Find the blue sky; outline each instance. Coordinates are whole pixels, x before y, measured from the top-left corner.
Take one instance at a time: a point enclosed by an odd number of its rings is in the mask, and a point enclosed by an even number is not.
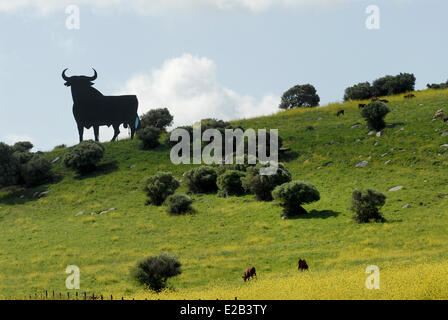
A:
[[[412,71],[417,77],[417,89],[423,89],[428,82],[444,82],[448,79],[447,60],[448,43],[446,39],[448,2],[440,0],[237,0],[114,0],[110,1],[100,0],[24,0],[18,1],[0,0],[0,141],[12,143],[18,140],[31,140],[39,150],[48,150],[60,143],[73,144],[77,142],[77,130],[72,114],[72,100],[70,90],[64,86],[60,74],[64,68],[69,68],[68,74],[92,74],[91,66],[99,72],[94,86],[106,95],[121,94],[138,94],[141,113],[159,107],[168,107],[174,115],[176,125],[188,124],[205,117],[231,119],[275,113],[282,93],[295,84],[312,83],[316,88],[323,104],[341,100],[346,87],[361,81],[371,81],[380,76]],[[67,30],[65,9],[69,3],[80,7],[80,30]],[[368,30],[365,26],[367,5],[377,5],[380,10],[380,30]],[[112,135],[109,129],[101,129],[101,138],[106,141]]]

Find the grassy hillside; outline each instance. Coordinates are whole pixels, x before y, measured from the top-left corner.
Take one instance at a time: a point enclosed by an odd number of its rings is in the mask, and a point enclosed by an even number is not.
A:
[[[179,179],[190,166],[173,166],[169,159],[169,149],[163,146],[151,151],[143,151],[138,148],[139,141],[122,141],[106,144],[105,158],[97,172],[82,178],[62,167],[61,161],[56,162],[54,169],[62,178],[57,183],[30,190],[9,189],[0,192],[0,297],[20,297],[44,290],[65,292],[65,267],[76,264],[81,270],[81,291],[137,297],[152,297],[129,278],[129,268],[143,257],[165,251],[178,255],[183,265],[183,273],[169,282],[178,291],[161,297],[205,298],[241,296],[247,298],[362,298],[404,298],[417,279],[422,293],[410,298],[448,298],[446,280],[448,273],[447,257],[448,237],[448,175],[447,148],[440,146],[448,142],[448,124],[432,120],[435,111],[443,107],[448,112],[448,90],[416,92],[418,98],[406,101],[400,96],[388,98],[392,112],[386,118],[388,127],[380,138],[369,134],[355,102],[308,110],[296,109],[271,116],[233,122],[246,128],[278,128],[286,146],[292,149],[282,160],[295,178],[316,184],[321,194],[321,201],[305,207],[311,214],[297,219],[281,220],[281,207],[271,203],[256,202],[253,196],[220,198],[215,195],[193,195],[195,214],[184,216],[170,216],[161,208],[146,206],[142,185],[144,178],[158,171],[171,171]],[[388,222],[376,224],[356,224],[349,209],[352,190],[363,187],[375,188],[387,194],[387,202],[382,211]],[[374,294],[365,289],[365,268],[369,265],[378,265],[386,276],[382,277],[382,289]],[[248,265],[256,265],[259,281],[250,285],[242,283],[241,274]],[[297,273],[297,260],[299,256],[307,260],[311,270],[307,275]],[[57,150],[44,155],[51,160],[63,156],[65,150]],[[50,190],[46,197],[35,199],[33,193]],[[339,108],[345,109],[345,116],[337,118],[335,114]],[[365,168],[355,168],[356,164],[364,160],[369,162]],[[101,215],[90,215],[110,208],[117,210]],[[402,190],[394,192],[387,191],[395,186],[403,186]],[[278,288],[275,294],[265,288]],[[310,289],[314,282],[317,290]],[[84,215],[74,216],[84,210]]]

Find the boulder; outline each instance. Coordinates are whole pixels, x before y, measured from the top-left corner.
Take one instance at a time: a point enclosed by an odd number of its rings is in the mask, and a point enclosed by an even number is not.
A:
[[[398,187],[394,187],[388,190],[389,192],[393,192],[398,191],[404,188],[402,187],[404,186],[396,186]]]
[[[81,211],[77,213],[76,212],[75,216],[79,216],[84,214],[84,211]]]
[[[359,163],[356,165],[356,168],[363,168],[367,166],[368,165],[368,161],[363,161]]]

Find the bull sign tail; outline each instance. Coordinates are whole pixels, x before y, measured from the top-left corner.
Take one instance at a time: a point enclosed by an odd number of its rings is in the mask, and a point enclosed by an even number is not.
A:
[[[137,115],[135,122],[135,126],[136,130],[140,129],[140,120],[138,116]]]

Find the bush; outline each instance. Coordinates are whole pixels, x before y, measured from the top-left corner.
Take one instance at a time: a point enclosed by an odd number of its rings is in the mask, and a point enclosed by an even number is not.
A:
[[[235,170],[229,170],[224,173],[217,178],[217,183],[219,190],[219,195],[223,197],[232,196],[237,196],[241,195],[245,193],[242,183],[242,178],[246,177],[243,172]]]
[[[261,175],[259,170],[263,167],[269,167],[269,164],[265,163],[260,163],[255,166],[249,168],[243,181],[243,186],[245,190],[254,194],[258,200],[265,201],[272,201],[272,191],[275,187],[291,181],[291,175],[289,171],[285,168],[283,164],[279,163],[277,172],[272,175]]]
[[[149,257],[137,263],[137,264],[131,271],[131,276],[140,283],[157,292],[161,291],[166,285],[168,278],[181,274],[181,264],[176,257],[166,254],[160,254],[162,255]]]
[[[172,116],[167,108],[162,108],[158,109],[154,109],[149,111],[143,115],[142,115],[140,119],[141,123],[141,127],[142,129],[150,126],[157,128],[161,130],[164,130],[172,124],[173,120],[173,116]]]
[[[434,84],[427,84],[427,88],[430,89],[447,89],[448,87],[448,80],[446,83]]]
[[[299,107],[314,107],[319,105],[320,99],[317,94],[316,90],[313,85],[308,84],[303,85],[297,85],[291,88],[283,94],[279,108],[286,110]]]
[[[405,73],[400,73],[399,75],[393,76],[386,76],[378,79],[374,81],[372,86],[373,90],[373,95],[378,97],[380,96],[384,96],[403,93],[410,91],[414,91],[416,79],[413,74]]]
[[[19,177],[19,173],[20,165],[18,158],[14,156],[14,149],[6,144],[0,142],[0,188],[1,188],[13,185],[17,183]]]
[[[152,126],[148,126],[138,131],[138,137],[143,143],[143,149],[147,150],[152,149],[160,145],[159,139],[162,131],[158,128]]]
[[[26,151],[22,152],[17,151],[13,153],[13,156],[18,160],[21,165],[25,164],[32,159],[34,155],[31,153]]]
[[[190,192],[195,193],[206,193],[215,192],[217,189],[217,172],[213,167],[209,166],[201,166],[190,170],[185,173],[185,180]]]
[[[192,210],[191,203],[192,205],[193,201],[191,198],[184,194],[174,194],[170,196],[167,199],[166,203],[168,207],[168,212],[172,214],[181,214],[189,212]]]
[[[48,181],[51,177],[51,163],[47,160],[39,156],[35,155],[29,161],[24,164],[22,164],[20,172],[22,180],[24,181],[27,186],[36,186],[44,183]]]
[[[299,181],[291,181],[293,182],[286,183],[276,187],[272,193],[275,200],[280,202],[281,206],[284,208],[284,212],[285,216],[290,217],[302,214],[306,214],[308,212],[301,205],[314,202],[320,200],[320,196],[319,192],[314,185],[305,182]]]
[[[95,170],[97,165],[101,160],[103,158],[105,149],[103,145],[97,142],[89,140],[90,141],[84,141],[74,147],[69,149],[66,153],[63,162],[66,167],[73,169],[82,174],[90,172]]]
[[[362,100],[369,99],[374,96],[373,95],[373,89],[370,83],[368,82],[363,82],[348,88],[345,90],[344,101],[355,100]]]
[[[147,179],[145,189],[149,198],[148,203],[154,205],[159,206],[165,201],[167,197],[173,194],[179,186],[179,182],[175,179],[171,173],[164,172],[160,172],[155,175]]]
[[[376,101],[369,104],[364,108],[362,110],[361,115],[366,119],[369,129],[373,130],[380,131],[386,127],[386,124],[384,120],[385,116],[391,111],[383,102]]]
[[[30,142],[24,141],[26,142],[18,142],[14,144],[13,148],[14,152],[28,152],[34,147],[32,143]]]
[[[353,191],[352,200],[352,205],[351,210],[355,212],[355,220],[359,223],[366,223],[372,221],[381,222],[385,221],[379,211],[379,207],[381,207],[385,204],[386,200],[386,196],[378,191],[369,189],[361,191],[357,190]]]

